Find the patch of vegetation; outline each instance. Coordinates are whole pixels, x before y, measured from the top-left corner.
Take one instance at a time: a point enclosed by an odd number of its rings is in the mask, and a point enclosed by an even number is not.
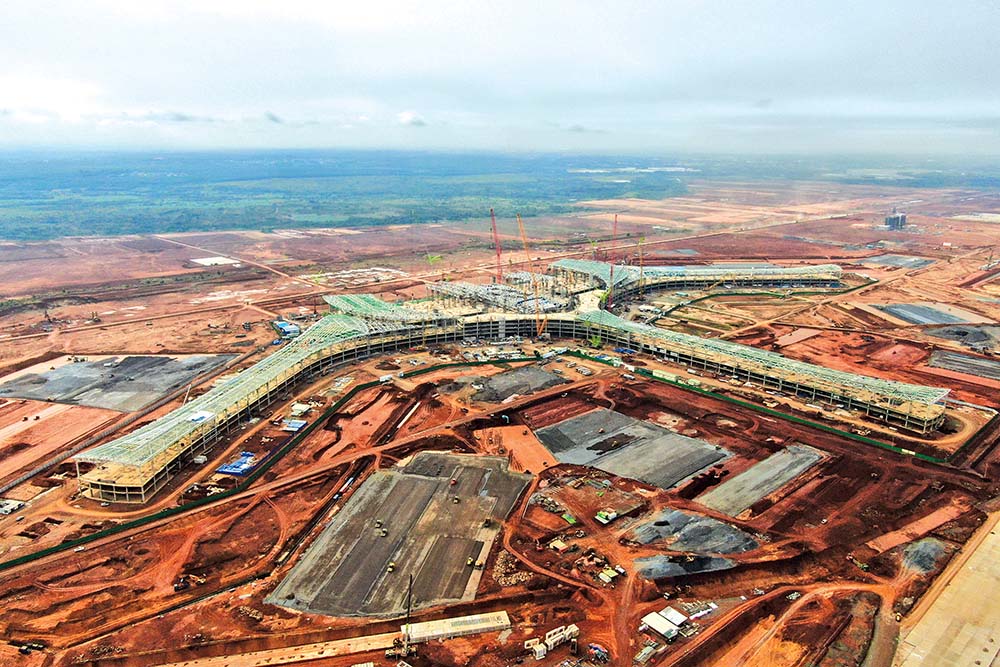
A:
[[[1000,167],[987,161],[877,157],[687,156],[679,158],[376,151],[223,151],[200,153],[78,153],[28,152],[0,154],[0,239],[35,241],[74,235],[106,235],[318,227],[395,225],[444,221],[483,220],[492,206],[500,218],[531,217],[586,212],[581,202],[598,199],[635,198],[657,200],[685,194],[688,180],[783,181],[805,180],[912,187],[956,187],[994,189],[1000,187]]]
[[[630,197],[663,198],[687,192],[683,183],[671,172],[641,172],[610,180],[605,173],[576,172],[573,168],[595,160],[576,157],[378,152],[223,152],[188,154],[19,154],[0,157],[0,239],[36,241],[65,236],[170,233],[194,231],[261,230],[294,227],[374,226],[482,219],[493,206],[499,216],[513,217],[515,211],[526,217],[561,214],[579,210],[574,204],[589,199]],[[600,157],[597,162],[612,170],[620,161]]]

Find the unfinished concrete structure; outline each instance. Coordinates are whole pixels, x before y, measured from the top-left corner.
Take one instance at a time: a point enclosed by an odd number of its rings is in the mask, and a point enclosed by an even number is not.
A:
[[[840,405],[849,410],[855,410],[920,433],[927,433],[940,427],[944,419],[945,408],[942,402],[949,393],[948,389],[891,381],[833,369],[791,359],[776,353],[719,339],[707,339],[624,320],[604,310],[578,314],[570,334],[574,337],[590,339],[595,337],[605,342],[645,352],[691,368],[728,376],[768,388],[797,395],[808,400]]]
[[[711,289],[720,286],[731,288],[745,288],[838,287],[842,276],[842,267],[833,264],[785,267],[768,264],[727,264],[680,266],[650,266],[614,265],[604,262],[574,259],[561,259],[552,264],[551,269],[562,282],[584,289],[596,287],[612,290],[618,299],[641,293],[668,290]]]
[[[385,302],[372,295],[338,295],[325,298],[335,313],[328,315],[261,362],[151,424],[75,457],[96,467],[80,477],[81,490],[91,497],[114,502],[146,503],[182,467],[279,398],[286,398],[294,385],[330,371],[336,365],[415,346],[471,339],[497,340],[512,336],[535,337],[537,330],[534,302],[521,302],[512,312],[496,311],[459,317],[436,311],[428,312]],[[599,341],[638,350],[687,367],[718,374],[857,412],[926,435],[944,422],[946,389],[889,381],[792,360],[775,353],[717,339],[706,339],[627,321],[603,310],[583,312],[556,312],[547,316],[547,333],[552,337]],[[839,267],[823,266],[771,271],[769,281],[789,281],[793,275],[809,284],[829,284],[839,278]],[[454,283],[440,283],[431,287],[434,294],[475,301],[483,286],[472,290]],[[605,263],[587,262],[580,266],[599,280]],[[636,273],[625,273],[623,289],[638,291]],[[572,272],[570,265],[558,261],[556,270]],[[682,281],[695,280],[689,275],[675,278]],[[663,284],[674,278],[663,272]]]
[[[482,285],[460,282],[442,282],[429,285],[429,290],[434,298],[445,303],[470,305],[519,313],[532,313],[539,312],[548,313],[566,310],[569,305],[564,301],[556,301],[541,294],[536,297],[530,287],[526,291],[504,284],[492,284]]]
[[[80,476],[81,489],[86,495],[111,502],[143,503],[165,485],[170,478],[196,456],[212,448],[219,439],[235,431],[242,422],[258,415],[276,400],[287,397],[291,388],[301,381],[327,373],[338,364],[405,347],[455,339],[455,320],[440,321],[432,317],[426,318],[416,326],[388,320],[364,319],[342,315],[328,315],[276,352],[222,384],[159,419],[124,436],[78,455],[76,461],[95,464],[94,468]]]
[[[271,603],[307,612],[341,616],[397,615],[407,610],[407,590],[404,573],[414,574],[410,606],[419,609],[456,601],[473,599],[480,573],[472,564],[485,562],[503,522],[531,481],[531,476],[510,472],[506,458],[459,455],[441,452],[420,452],[405,466],[378,471],[364,480],[349,505],[337,513],[267,600]]]

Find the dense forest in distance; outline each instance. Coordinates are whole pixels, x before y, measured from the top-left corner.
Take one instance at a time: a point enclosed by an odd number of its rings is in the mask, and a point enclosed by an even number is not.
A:
[[[822,179],[843,182],[930,187],[1000,187],[1000,168],[985,166],[977,169],[927,161],[917,164],[881,159],[705,157],[672,158],[381,151],[228,151],[192,153],[150,152],[31,152],[0,154],[0,239],[25,241],[64,237],[222,230],[385,225],[482,218],[492,206],[500,216],[561,214],[574,208],[576,201],[632,197],[658,200],[685,193],[690,179]]]
[[[181,232],[239,229],[261,230],[294,227],[371,226],[482,218],[492,205],[503,216],[518,212],[526,216],[566,212],[575,201],[621,196],[659,199],[686,192],[675,171],[614,172],[625,162],[545,156],[383,152],[296,152],[232,152],[147,154],[123,153],[0,156],[0,239],[39,240],[59,236]]]

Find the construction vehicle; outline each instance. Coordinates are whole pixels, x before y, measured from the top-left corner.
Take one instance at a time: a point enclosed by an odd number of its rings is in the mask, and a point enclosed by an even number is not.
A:
[[[728,275],[724,275],[711,285],[703,291],[711,292],[717,288],[722,283],[726,282]]]
[[[869,565],[860,561],[852,554],[848,554],[846,559],[851,562],[857,567],[864,572],[869,571]]]
[[[416,649],[403,640],[398,638],[393,638],[393,646],[385,651],[385,658],[397,658],[408,657],[411,655],[416,655]]]
[[[400,646],[391,648],[385,651],[385,657],[388,659],[404,658],[416,655],[416,647],[412,646],[404,646],[401,644]]]

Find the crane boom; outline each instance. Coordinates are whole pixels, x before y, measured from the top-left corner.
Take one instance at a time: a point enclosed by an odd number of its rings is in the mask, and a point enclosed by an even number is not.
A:
[[[612,235],[611,244],[611,249],[613,252],[614,246],[617,240],[618,222],[618,214],[614,214],[613,221]],[[613,263],[614,259],[614,255],[611,255],[611,262]]]
[[[613,305],[613,297],[614,275],[614,265],[613,262],[610,266],[609,277],[608,290],[608,294],[606,304],[609,308]]]
[[[644,269],[642,245],[645,237],[640,236],[637,245],[638,256],[640,269],[639,278],[639,291],[640,299],[643,299],[644,295]]]
[[[535,305],[536,335],[540,336],[544,332],[545,324],[542,322],[537,277],[531,257],[526,232],[523,222],[519,213],[515,215],[522,240],[524,249],[528,264],[528,269],[530,273]]]
[[[618,215],[614,213],[611,245],[609,249],[610,270],[609,279],[607,305],[610,308],[613,304],[614,274],[614,258],[611,254],[617,237]]]
[[[496,256],[496,284],[502,284],[503,280],[502,262],[501,255],[502,251],[498,232],[494,209],[490,207],[490,212],[492,232]]]

